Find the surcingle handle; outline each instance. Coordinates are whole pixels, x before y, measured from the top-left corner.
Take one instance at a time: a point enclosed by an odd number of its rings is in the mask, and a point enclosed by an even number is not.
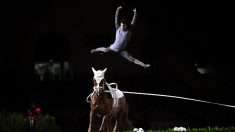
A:
[[[112,88],[113,90],[117,90],[118,88],[118,84],[116,83],[107,83],[106,81],[106,84],[109,89]],[[112,87],[112,85],[115,85],[115,87]]]
[[[117,83],[108,83],[106,82],[107,87],[108,87],[112,97],[113,99],[115,95],[115,91],[119,88],[118,87]],[[112,85],[116,85],[115,86],[113,89]]]

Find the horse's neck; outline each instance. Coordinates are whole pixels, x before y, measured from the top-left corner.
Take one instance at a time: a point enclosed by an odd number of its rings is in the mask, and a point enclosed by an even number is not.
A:
[[[102,103],[107,103],[107,100],[109,102],[111,100],[108,96],[106,92],[102,93],[102,94],[99,98],[99,102]]]
[[[107,98],[107,93],[103,92],[105,93],[102,93],[102,95],[100,99],[102,100],[106,100]]]

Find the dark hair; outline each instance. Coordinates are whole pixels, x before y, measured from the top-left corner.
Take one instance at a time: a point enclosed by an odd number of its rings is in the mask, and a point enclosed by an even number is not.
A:
[[[123,20],[122,18],[120,22],[126,25],[129,25],[129,23],[127,19],[123,18]]]

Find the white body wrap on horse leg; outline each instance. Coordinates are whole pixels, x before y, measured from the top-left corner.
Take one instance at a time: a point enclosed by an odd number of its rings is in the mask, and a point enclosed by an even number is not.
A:
[[[112,83],[108,84],[106,81],[106,84],[110,91],[111,95],[113,99],[113,107],[117,107],[118,105],[118,99],[124,96],[123,92],[122,92],[118,89],[118,85],[116,83]],[[110,85],[115,85],[115,88],[114,88]]]

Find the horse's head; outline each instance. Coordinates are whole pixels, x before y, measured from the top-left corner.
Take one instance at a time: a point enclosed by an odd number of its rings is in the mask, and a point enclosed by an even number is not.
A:
[[[106,67],[104,70],[98,70],[96,71],[92,66],[92,70],[94,74],[93,80],[94,86],[93,88],[95,92],[99,93],[97,94],[104,92],[105,88],[105,76],[104,76],[107,69]]]

